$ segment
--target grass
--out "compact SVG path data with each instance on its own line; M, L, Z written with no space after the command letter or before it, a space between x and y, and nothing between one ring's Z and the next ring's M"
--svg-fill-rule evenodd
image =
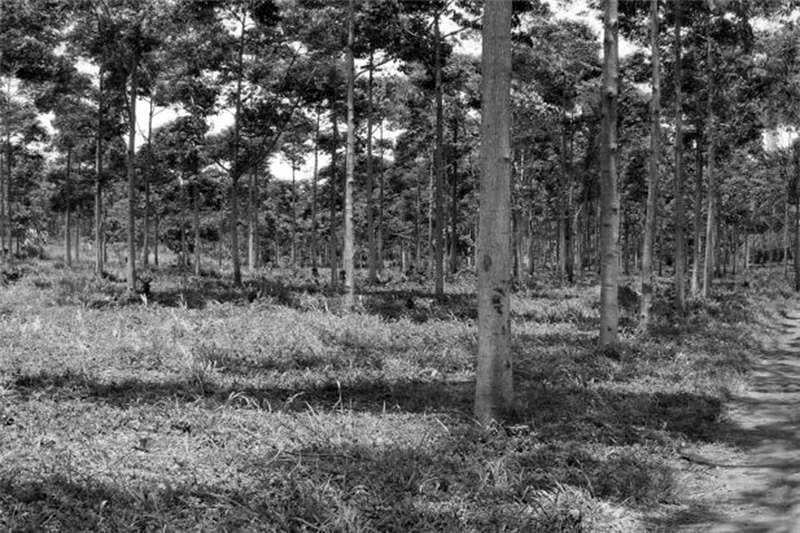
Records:
M447 299L437 304L420 285L395 283L364 291L357 313L342 313L338 296L317 291L311 281L285 273L260 274L239 290L214 274L196 278L168 269L156 272L149 304L124 299L122 285L94 278L86 265L67 270L52 260L20 264L21 278L0 291L0 528L18 531L250 530L367 531L636 531L654 527L651 518L692 505L673 464L684 446L706 443L734 446L723 406L728 392L742 386L749 362L780 308L790 306L792 295L765 277L750 284L760 290L720 286L717 299L693 303L690 317L681 324L665 304L667 285L660 286L656 325L647 337L634 335L632 309L623 316L623 342L616 353L598 353L595 344L599 293L595 287L539 287L518 292L512 298L517 409L507 425L480 429L470 417L476 347L473 280L467 273L449 282Z

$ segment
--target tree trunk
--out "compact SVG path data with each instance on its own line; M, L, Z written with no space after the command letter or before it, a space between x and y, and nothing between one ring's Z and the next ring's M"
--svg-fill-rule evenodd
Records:
M240 150L240 137L243 77L243 69L245 38L245 15L240 19L241 31L239 43L237 69L237 80L235 98L235 108L233 134L233 150L231 166L230 215L231 253L234 285L238 287L242 283L238 233L239 212L238 203L238 182L241 175L241 164L239 160Z
M384 160L383 145L384 141L383 130L383 120L381 120L380 129L379 154L380 165L379 184L378 213L377 236L378 262L378 267L379 272L383 270L384 266L384 178Z
M510 310L510 199L511 155L510 129L511 123L510 100L511 64L511 2L486 2L483 22L481 159L481 177L479 222L478 305L478 354L474 413L479 422L486 424L499 419L511 408L514 397L511 353Z
M651 127L649 173L648 190L641 260L641 291L639 325L640 331L646 331L650 321L650 307L652 303L654 282L652 266L652 256L657 214L658 198L658 173L661 145L661 130L660 126L661 116L660 100L661 96L661 87L658 0L651 0L652 93L651 104ZM680 58L681 52L679 46L680 22L676 26L676 65L680 70ZM680 9L678 1L675 6ZM676 102L676 108L680 106Z
M200 276L201 272L201 250L200 229L199 206L199 196L197 184L193 182L192 189L192 207L193 215L194 237L194 276Z
M352 309L354 302L354 236L353 213L353 197L355 154L354 92L355 77L354 56L354 23L355 13L354 0L349 0L347 59L347 120L348 128L347 139L344 211L344 236L343 259L345 274L345 287L344 306L347 310Z
M374 196L374 168L372 154L373 146L373 67L374 59L372 50L370 50L368 67L368 82L367 89L368 97L367 120L367 159L366 163L367 183L367 206L368 252L368 281L371 285L377 282L378 257L375 221Z
M458 273L459 263L459 259L458 254L459 248L458 244L459 240L458 231L458 203L459 199L458 168L458 156L457 149L459 124L457 115L454 115L452 126L452 145L453 147L451 155L451 184L452 188L451 195L451 224L450 255L450 270L452 274Z
M703 168L702 145L698 140L696 150L695 194L694 207L694 235L693 262L691 284L691 292L693 296L698 296L700 292L701 265L703 256L702 239L702 192ZM697 123L697 132L701 131L701 126Z
M258 259L256 250L257 240L257 220L256 211L258 182L257 175L257 167L253 166L249 175L248 192L247 218L248 222L248 269L252 275L258 266Z
M64 224L64 252L65 262L68 267L72 267L71 242L71 232L72 228L71 219L71 207L70 205L72 201L71 186L71 163L72 149L68 148L67 152L66 171L65 194L66 198ZM11 243L9 238L9 250L11 247Z
M434 246L434 282L435 288L434 293L437 298L442 298L444 294L444 210L443 199L444 195L443 186L443 104L442 64L441 53L440 14L438 11L434 19L434 56L435 90L436 112L434 162L435 188L435 223Z
M618 304L619 250L619 230L620 208L619 195L617 187L617 111L618 89L618 0L607 0L605 5L604 20L605 35L604 40L604 62L602 100L603 118L603 144L601 182L601 276L600 345L605 347L617 344L618 340L619 311Z
M149 261L150 239L150 212L151 208L150 201L150 174L152 171L152 128L154 112L153 97L152 92L149 101L148 126L147 147L148 147L147 166L146 172L144 172L145 203L144 207L143 220L142 266L147 267Z
M710 38L707 45L707 66L709 74L707 109L707 132L708 154L706 159L707 169L706 173L708 182L707 201L707 215L705 241L705 260L703 274L702 298L706 298L710 295L713 274L715 246L714 237L716 222L716 197L715 154L716 146L715 115L713 109L712 87L710 81L712 69L712 48Z
M156 212L154 218L154 235L153 244L154 260L154 264L157 268L159 265L159 243L160 239L159 230L160 217L158 212Z
M316 122L314 142L314 163L312 181L311 223L311 260L312 270L316 271L318 267L319 252L318 243L317 220L317 192L319 152L320 118L319 106L316 110Z
M128 291L134 292L136 274L135 263L136 259L135 240L135 148L136 126L136 101L138 89L138 57L134 57L131 64L130 83L130 93L128 105L129 121L127 156L127 185L128 189L127 232L127 255L126 278Z
M783 198L784 215L783 220L782 245L782 257L784 268L784 277L788 279L789 269L789 204L788 195Z
M416 206L415 213L413 218L414 222L415 255L415 270L419 271L421 267L421 250L422 246L421 239L421 233L419 220L422 214L421 198L422 192L421 193L422 185L418 175L417 179L416 196Z
M98 107L97 120L97 130L95 140L95 166L94 199L95 249L95 272L100 275L104 269L104 237L102 195L102 176L103 172L102 167L103 149L102 145L103 125L103 69L101 65L99 73Z
M337 259L337 252L338 248L337 244L336 211L337 181L337 157L338 135L338 124L336 116L335 102L331 100L331 117L333 132L333 140L331 152L330 200L329 198L330 212L329 264L331 272L331 288L335 289L338 284Z
M675 151L675 198L674 217L675 233L674 237L675 255L674 259L675 275L674 281L675 285L675 305L680 315L684 315L686 310L685 295L685 277L686 261L684 192L683 185L683 121L682 98L682 56L680 0L676 0L676 8L678 12L675 28L675 59L677 64L675 87L676 94L675 105L676 136Z
M296 185L296 167L293 162L292 167L291 198L291 207L292 211L291 216L291 220L292 224L291 229L291 245L290 254L292 267L297 266L297 210L296 206L297 202Z
M79 264L80 260L80 237L81 219L80 212L76 210L75 217L75 238L74 242L75 260L76 264ZM19 242L19 238L18 236L17 242Z

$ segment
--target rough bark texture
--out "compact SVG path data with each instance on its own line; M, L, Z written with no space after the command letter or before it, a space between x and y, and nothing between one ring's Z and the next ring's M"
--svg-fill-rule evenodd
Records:
M354 238L353 215L353 193L355 158L354 90L355 78L354 55L354 21L355 13L354 0L349 0L347 63L347 123L348 127L347 138L345 188L344 207L344 236L343 259L345 274L345 286L344 305L345 309L352 309L354 302Z
M600 245L601 265L600 345L604 347L615 345L618 341L619 308L618 302L619 254L619 231L620 211L619 194L617 188L617 112L618 90L618 0L606 0L604 16L604 61L602 95L603 123L602 132L601 215Z
M479 219L478 306L478 354L474 413L477 419L484 424L500 419L511 407L514 398L510 341L510 278L511 256L510 192L511 164L510 124L511 43L510 38L511 2L486 2L483 21L482 86L481 164L480 208Z
M651 0L652 91L651 108L651 149L649 165L649 172L648 191L641 261L641 292L639 326L642 331L647 329L650 319L650 308L653 296L653 286L654 280L652 266L652 256L657 214L658 186L658 170L661 147L660 141L661 133L660 122L661 118L660 107L661 91L658 0ZM676 43L676 58L680 57L680 50ZM678 59L677 66L681 65Z

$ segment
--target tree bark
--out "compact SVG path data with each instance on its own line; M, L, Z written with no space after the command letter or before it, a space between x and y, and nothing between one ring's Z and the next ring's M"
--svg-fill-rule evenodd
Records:
M130 85L130 93L128 105L129 123L127 155L127 191L128 195L127 226L127 258L126 271L127 291L135 292L136 271L135 266L136 257L135 240L135 146L136 124L136 101L138 89L138 53L131 62Z
M601 182L601 231L600 237L601 259L600 346L605 347L616 345L618 341L619 309L618 304L619 252L619 231L620 209L619 195L617 187L617 112L618 90L618 0L607 0L605 4L604 21L604 61L602 98L603 120L603 144Z
M707 215L705 241L705 260L703 274L702 298L706 298L710 295L714 269L715 240L716 214L716 184L715 167L716 145L715 116L713 108L713 99L712 84L708 82L707 117L707 132L708 154L706 159L707 169L706 173L708 182L707 201ZM707 66L709 74L709 82L711 77L713 57L711 41L709 37L707 48Z
M383 128L383 120L381 120L380 129L379 152L380 167L379 180L378 216L377 233L377 243L378 263L377 267L380 273L384 267L384 182L385 178L384 173L384 158L383 145L384 141Z
M344 305L345 309L352 309L354 302L354 236L353 213L353 195L355 156L354 90L355 78L354 55L354 24L355 13L354 0L349 0L347 59L347 117L348 131L347 136L344 219L344 236L343 259L345 274L345 286Z
M444 246L443 165L443 97L441 47L440 20L440 13L437 12L434 19L434 41L435 54L434 61L436 113L434 162L435 194L434 272L434 293L437 298L442 298L444 294L444 266L443 262Z
M331 153L330 199L329 200L330 213L329 246L329 264L331 272L331 288L335 289L338 284L337 259L337 253L338 247L337 243L336 210L337 184L337 159L338 133L338 124L336 114L335 103L332 99L331 104L331 117L333 134Z
M95 140L95 166L94 199L95 249L95 273L99 275L104 271L104 237L103 218L102 177L103 171L102 167L103 151L102 134L103 136L103 76L104 72L101 65L99 73L98 107L97 118L97 130Z
M159 240L160 242L159 230L160 214L156 211L154 218L154 235L153 244L154 260L154 264L157 268L159 265Z
M701 267L703 255L702 238L702 195L703 167L702 144L698 139L696 150L695 194L694 207L694 235L693 262L691 284L691 292L693 296L698 296L701 291L700 289ZM701 132L701 127L698 122L696 131Z
M249 226L248 231L248 263L251 273L260 266L258 214L261 200L260 187L258 172L258 166L254 166L251 170L248 192L248 222Z
M314 142L314 163L312 181L311 223L311 264L314 271L318 268L319 253L317 223L317 192L319 153L320 117L320 111L318 106L316 112L316 122Z
M651 104L651 129L648 191L641 260L641 291L639 325L640 331L646 331L650 321L650 308L652 303L654 282L652 266L652 256L657 214L658 198L658 171L661 147L661 109L660 105L661 87L658 0L651 0L652 93ZM676 29L676 68L680 70L680 40L678 36L680 30ZM680 9L678 0L675 8ZM675 27L679 28L679 21ZM676 109L676 114L680 111Z
M366 163L367 183L367 204L368 254L368 281L371 285L377 282L377 267L378 260L374 205L374 168L372 155L373 153L373 78L374 62L373 51L370 50L368 67L368 82L367 89L368 97L367 120L367 159Z
M458 208L459 194L458 173L458 157L457 148L459 123L457 115L454 115L452 126L452 142L451 165L451 228L450 251L450 271L453 275L458 272L459 264L459 259L458 254L459 248L458 244L459 240L458 231Z
M482 65L481 177L479 218L478 309L478 354L474 413L479 422L486 424L499 419L511 408L514 397L511 353L510 292L511 241L510 203L511 155L510 127L511 123L510 100L511 70L511 2L487 2L484 9L483 22Z
M685 224L683 160L683 121L682 98L682 53L680 0L676 0L677 15L675 29L675 49L676 71L675 89L676 93L675 106L676 136L675 153L675 196L674 219L675 233L674 237L675 255L674 261L675 271L675 305L680 315L684 315L686 309L685 294L686 247L685 242Z
M71 186L71 166L72 148L67 149L66 173L65 192L66 200L65 204L64 245L64 254L65 262L68 267L72 267L71 242L71 231L72 227L71 220L71 207L70 205L72 201ZM10 241L9 242L9 248L11 248Z
M194 250L194 276L200 276L201 272L201 250L200 229L199 206L199 196L197 184L196 182L192 184L192 207L193 215L194 237L194 242L193 246Z
M144 182L145 201L143 217L143 223L142 264L146 268L149 262L150 238L150 212L151 208L150 201L150 174L152 171L152 165L151 161L152 155L152 128L154 112L153 97L152 92L149 101L147 148L148 146L147 162L147 169L143 176Z
M245 38L245 15L243 14L240 21L241 27L241 33L239 42L237 68L237 80L235 98L235 108L233 134L233 155L231 164L230 215L231 250L234 285L238 287L242 284L238 231L239 212L238 203L238 184L241 173L241 165L239 160L240 144L241 111L242 103L243 69Z
M291 198L291 220L292 224L291 229L291 245L290 254L292 267L295 267L297 263L297 210L296 206L297 202L296 185L296 167L293 162L292 167Z

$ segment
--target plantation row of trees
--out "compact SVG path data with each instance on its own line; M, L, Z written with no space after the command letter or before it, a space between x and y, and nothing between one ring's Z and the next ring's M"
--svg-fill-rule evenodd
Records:
M794 3L740 0L603 2L603 48L591 18L562 16L559 2L450 0L5 0L0 9L0 134L0 238L5 249L21 249L42 232L62 233L67 264L72 260L76 227L94 246L96 272L106 269L108 243L124 243L127 285L134 290L137 267L158 260L158 245L170 247L199 274L203 258L212 253L230 264L234 283L241 284L243 263L252 270L269 261L330 268L330 285L343 284L346 305L352 305L358 265L373 283L387 264L428 272L436 295L443 295L445 274L466 265L479 270L482 317L497 310L492 331L508 330L507 298L511 280L526 281L547 268L567 283L599 270L601 287L601 345L617 343L617 291L620 269L641 274L641 325L649 324L654 272L667 266L675 281L674 304L682 313L688 294L708 296L715 275L748 267L755 260L795 260L796 284L800 288L797 178L800 171L798 142L777 142L775 133L797 122L800 35ZM270 176L270 163L278 154L290 163L292 180ZM480 345L510 364L506 345L497 337ZM483 62L469 51L483 30ZM307 164L313 166L309 179L298 179ZM506 375L505 362L493 374Z

